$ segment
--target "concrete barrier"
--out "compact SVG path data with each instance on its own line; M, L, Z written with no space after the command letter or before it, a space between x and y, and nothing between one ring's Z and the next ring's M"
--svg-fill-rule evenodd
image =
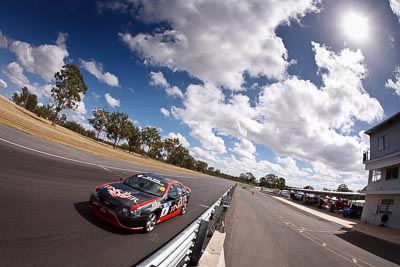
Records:
M198 266L203 267L225 267L224 248L224 244L226 233L223 233L216 231L213 235L208 244L205 251L200 259Z

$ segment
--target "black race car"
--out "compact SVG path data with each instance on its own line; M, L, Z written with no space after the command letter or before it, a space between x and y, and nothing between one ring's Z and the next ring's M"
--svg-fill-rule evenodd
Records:
M177 215L186 213L188 201L190 197L191 189L185 186L181 183L162 176L148 173L143 173L134 175L118 182L113 182L97 186L95 190L90 197L90 206L92 211L101 218L113 224L126 229L139 230L143 230L148 233L153 230L156 224L171 218Z

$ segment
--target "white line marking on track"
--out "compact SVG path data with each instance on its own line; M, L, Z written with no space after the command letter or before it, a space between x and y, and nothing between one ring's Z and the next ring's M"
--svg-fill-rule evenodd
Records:
M107 171L111 172L111 171L102 165L96 165L99 167Z
M31 148L6 140L2 138L0 138L1 141L5 142L18 147L28 150L38 153L53 157L65 160L79 163L94 166L98 166L106 170L108 170L105 168L120 170L126 171L130 171L131 172L136 170L132 169L127 169L109 166L105 166L89 162L82 161L57 155L46 152Z
M74 159L57 155L50 153L42 151L28 147L9 141L2 138L0 138L0 141L2 141L15 146L31 151L49 156L65 160L74 162L88 165L93 166L98 166L104 169L106 168L111 169L124 171L133 172L141 172L143 171L132 169L128 169L110 166L107 166L89 162ZM187 176L175 175L173 176L178 178L180 177L187 178L191 178ZM165 174L153 172L155 174L165 175ZM106 170L110 172L112 171L108 170Z
M205 205L193 202L189 202L192 204L198 205L202 207L209 208L210 206Z

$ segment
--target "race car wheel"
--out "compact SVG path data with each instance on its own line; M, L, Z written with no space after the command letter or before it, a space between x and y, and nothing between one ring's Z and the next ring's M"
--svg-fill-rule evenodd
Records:
M181 211L181 215L184 215L187 211L187 203L186 203L182 206Z
M147 231L147 233L152 231L155 227L157 219L157 217L155 213L150 213L147 218L146 223L144 229L146 233Z

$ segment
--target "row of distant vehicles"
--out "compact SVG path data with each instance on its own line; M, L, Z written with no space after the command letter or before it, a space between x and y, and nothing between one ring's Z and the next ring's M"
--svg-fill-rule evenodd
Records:
M364 206L365 200L349 200L346 198L339 198L335 196L331 197L327 195L325 197L315 193L311 192L306 192L298 190L290 190L268 189L262 189L263 192L270 193L295 200L300 201L307 205L315 205L322 209L328 209L332 212L336 211L341 211L344 217L353 218L361 218L362 211ZM340 192L335 192L335 194L349 196L359 194L344 194ZM306 191L312 191L311 189Z

